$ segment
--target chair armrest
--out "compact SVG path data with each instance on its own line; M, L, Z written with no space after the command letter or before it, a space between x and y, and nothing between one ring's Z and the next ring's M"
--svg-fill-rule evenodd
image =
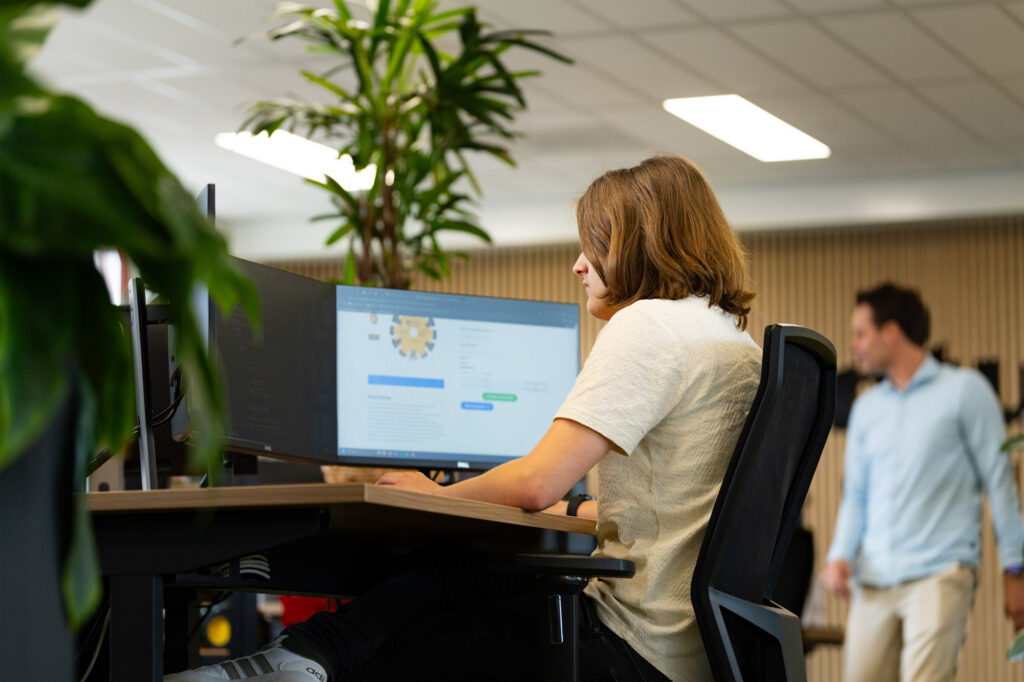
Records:
M494 570L514 572L531 573L541 575L567 575L593 577L629 578L635 574L635 564L628 560L577 555L525 554L516 554L512 555L495 555L488 560L488 567Z

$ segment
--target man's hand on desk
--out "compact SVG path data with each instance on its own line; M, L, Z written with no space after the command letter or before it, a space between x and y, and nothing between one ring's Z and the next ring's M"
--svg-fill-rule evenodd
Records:
M420 472L406 471L395 471L383 474L376 482L377 485L393 487L401 489L432 494L442 494L442 487Z

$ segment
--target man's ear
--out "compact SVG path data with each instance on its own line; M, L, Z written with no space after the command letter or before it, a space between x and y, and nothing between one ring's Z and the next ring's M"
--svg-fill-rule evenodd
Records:
M880 332L886 344L891 346L897 343L901 338L905 337L905 335L898 323L894 320L888 320L880 326Z

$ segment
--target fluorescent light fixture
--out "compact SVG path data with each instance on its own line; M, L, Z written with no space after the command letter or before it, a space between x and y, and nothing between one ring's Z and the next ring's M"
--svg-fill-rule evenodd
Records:
M763 162L829 158L831 151L829 147L738 95L729 95L666 99L662 104L666 111L691 124Z
M331 177L348 191L366 190L372 187L376 171L375 166L371 165L357 172L350 157L346 155L339 158L336 150L282 130L277 130L271 136L264 132L254 135L250 132L222 133L215 136L215 143L223 148L264 163L322 183L325 175Z

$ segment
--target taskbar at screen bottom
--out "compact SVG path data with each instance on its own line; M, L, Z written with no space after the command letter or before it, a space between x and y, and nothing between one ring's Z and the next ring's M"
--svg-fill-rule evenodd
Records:
M514 455L493 455L395 450L376 450L356 448L339 448L337 465L372 466L387 468L436 469L459 470L486 470L519 457Z

